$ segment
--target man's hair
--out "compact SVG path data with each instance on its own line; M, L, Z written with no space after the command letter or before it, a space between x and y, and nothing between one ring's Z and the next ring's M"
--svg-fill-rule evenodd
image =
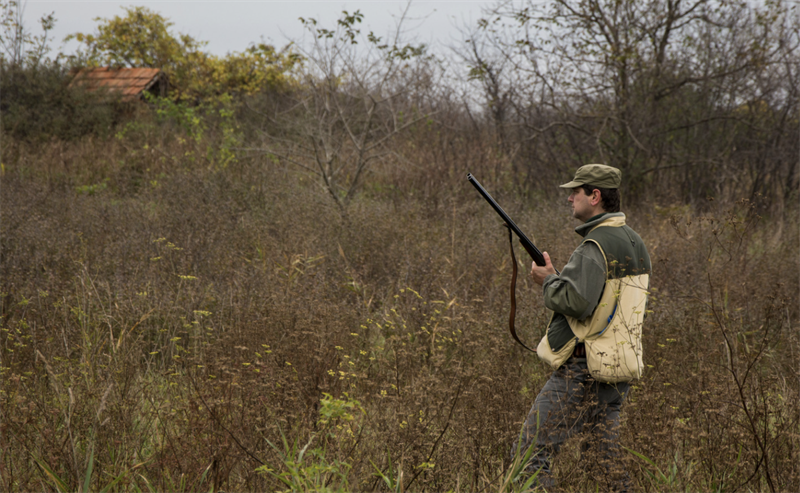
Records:
M620 197L619 190L617 189L602 188L584 184L580 187L585 191L586 195L591 195L594 189L600 190L601 196L602 206L605 212L620 212Z

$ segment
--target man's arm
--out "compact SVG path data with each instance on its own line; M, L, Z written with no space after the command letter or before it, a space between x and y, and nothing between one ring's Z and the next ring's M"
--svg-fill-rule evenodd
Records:
M531 275L538 284L537 277L547 272L541 283L543 290L545 306L553 311L582 320L591 314L597 306L606 281L606 271L605 260L598 246L590 241L580 245L573 253L560 275L547 271L550 256L545 253L547 264L543 267L534 266Z

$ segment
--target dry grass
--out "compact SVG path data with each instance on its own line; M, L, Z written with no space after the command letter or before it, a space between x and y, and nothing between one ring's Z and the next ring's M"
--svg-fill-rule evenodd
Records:
M560 200L541 192L519 191L480 139L415 134L395 144L403 160L375 166L344 218L309 176L264 157L243 158L221 170L190 142L145 127L119 138L56 142L34 148L12 142L4 144L2 187L2 324L0 329L2 436L0 471L4 491L105 489L125 491L206 490L247 491L285 489L455 491L508 490L509 448L548 370L509 338L506 325L509 260L505 231L464 180L467 170L479 175L520 223L562 265L579 239L568 231L575 225ZM640 204L626 208L632 224L649 244L654 263L653 295L646 327L646 372L624 409L623 445L634 452L626 459L638 488L645 491L800 491L798 308L798 218L758 218L748 204L716 204L701 218L684 208ZM548 318L535 289L522 279L518 323L523 340L536 343ZM569 490L593 490L601 484L569 450L556 461L558 475Z

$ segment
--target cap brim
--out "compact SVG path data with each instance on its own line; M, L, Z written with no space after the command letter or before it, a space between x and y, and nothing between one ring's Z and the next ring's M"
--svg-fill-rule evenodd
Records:
M560 185L560 188L564 188L573 189L579 187L580 187L584 184L574 180L573 181Z

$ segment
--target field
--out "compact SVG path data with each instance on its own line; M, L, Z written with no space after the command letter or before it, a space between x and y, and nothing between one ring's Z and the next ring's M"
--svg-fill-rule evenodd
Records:
M480 136L412 127L393 141L394 155L375 162L352 200L341 208L314 176L274 154L239 152L236 159L213 157L179 128L146 120L112 136L29 143L7 138L4 143L2 181L2 317L0 324L2 439L0 462L3 490L122 491L518 491L509 451L535 395L551 371L513 341L507 331L510 260L506 231L464 178L473 172L560 267L578 242L565 197L555 188L515 186L515 174ZM800 491L800 354L798 336L798 222L796 203L775 214L745 200L717 200L698 206L623 197L623 211L647 243L655 266L644 341L647 372L635 385L623 412L624 462L640 491ZM603 490L603 480L575 442L556 460L556 473L565 490ZM537 344L548 317L539 292L523 274L518 284L518 330L524 342ZM526 273L530 260L518 249L519 268Z
M497 1L449 47L428 46L399 20L393 35L372 31L361 11L343 12L339 20L300 18L308 37L280 48L262 42L222 57L205 51L206 43L174 30L174 23L145 7L127 7L114 19L97 19L97 31L72 35L81 48L72 55L54 52L52 14L31 31L23 21L24 2L0 1L0 411L0 490L11 492L359 491L512 492L532 490L510 452L530 407L552 370L512 340L508 327L511 262L506 228L465 179L472 172L558 268L565 264L580 239L561 185L583 164L607 163L623 170L622 211L646 243L654 263L643 340L646 372L634 385L622 412L621 460L638 492L795 492L800 490L800 23L796 2L613 0ZM608 491L609 477L577 436L553 463L561 491ZM537 345L550 318L539 289L527 276L531 259L518 247L517 330L525 344ZM159 68L158 79L144 80L127 103L112 86L94 91L74 77L76 69L95 66Z

